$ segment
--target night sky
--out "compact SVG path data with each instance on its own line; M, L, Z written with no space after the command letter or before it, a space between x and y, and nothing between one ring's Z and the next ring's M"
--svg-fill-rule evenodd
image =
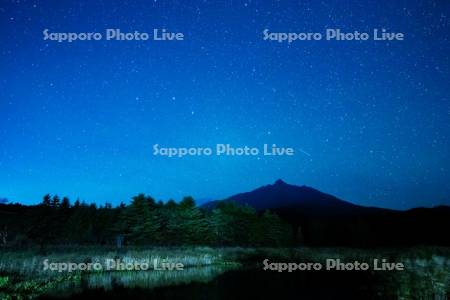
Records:
M143 192L164 200L190 195L199 200L222 198L282 179L291 184L311 186L357 204L405 209L410 207L450 204L450 1L81 1L0 1L0 197L27 204L40 202L44 194L50 193L100 204L126 202L135 194ZM216 143L261 147L264 143L295 148L295 155L275 157L257 156L220 156L171 158L153 155L153 144L169 147L214 147ZM154 28L184 33L185 41L76 41L71 43L43 40L43 31L46 27L51 32L103 32L108 28L152 33ZM273 32L323 32L328 28L338 28L346 32L371 32L375 28L404 33L405 41L296 41L292 43L263 40L263 29Z

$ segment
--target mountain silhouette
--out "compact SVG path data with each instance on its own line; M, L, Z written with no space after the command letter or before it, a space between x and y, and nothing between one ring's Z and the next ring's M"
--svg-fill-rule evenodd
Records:
M296 211L302 215L347 215L376 212L384 211L385 209L370 207L366 207L354 204L340 199L332 195L327 194L308 186L298 186L289 184L279 179L272 184L266 185L249 192L239 193L221 201L229 201L242 205L249 205L258 211L271 210L278 211L287 209L291 211ZM203 205L204 208L214 208L220 201L212 201Z
M421 207L403 211L357 205L307 186L299 186L288 184L280 179L271 184L266 185L249 192L239 193L223 200L205 203L202 207L207 210L213 210L220 202L231 202L241 205L247 205L252 207L259 213L268 210L274 212L285 221L293 226L294 232L302 236L301 240L308 245L331 246L353 246L362 247L385 246L436 245L450 246L450 236L443 234L443 230L450 227L450 206L441 206L430 208Z

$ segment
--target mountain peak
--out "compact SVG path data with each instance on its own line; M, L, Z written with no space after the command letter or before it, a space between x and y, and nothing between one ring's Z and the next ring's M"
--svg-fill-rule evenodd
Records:
M243 205L248 205L254 208L258 211L263 211L267 209L280 209L278 208L300 209L303 211L311 211L325 213L340 211L352 211L358 206L345 201L310 187L304 186L298 186L285 183L282 179L278 179L272 184L266 185L249 192L237 194L224 200L234 202Z
M275 185L286 185L286 183L281 179L279 179L275 181L274 184Z

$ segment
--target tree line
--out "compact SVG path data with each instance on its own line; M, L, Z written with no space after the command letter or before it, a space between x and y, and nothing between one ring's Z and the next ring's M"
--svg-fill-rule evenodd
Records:
M73 204L65 197L45 195L41 204L32 206L26 206L18 204L0 204L0 230L8 238L2 239L4 246L55 245L75 244L80 245L115 245L119 247L126 245L175 246L180 245L241 246L289 246L293 241L292 227L280 219L275 213L268 211L259 214L250 206L241 206L231 202L220 202L214 209L209 210L198 207L192 197L185 197L178 203L172 200L167 202L157 201L150 196L140 194L132 198L130 205L121 204L115 208L108 204L101 206L77 201Z

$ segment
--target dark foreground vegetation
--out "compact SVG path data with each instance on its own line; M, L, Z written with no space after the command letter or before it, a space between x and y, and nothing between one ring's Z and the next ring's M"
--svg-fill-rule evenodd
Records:
M157 202L151 197L140 194L133 198L131 204L114 207L108 204L98 207L94 204L86 204L77 200L72 206L68 198L61 199L57 196L46 195L40 205L26 206L18 204L0 204L0 241L3 247L22 247L71 244L75 245L113 245L120 247L127 245L170 246L191 245L234 246L289 246L296 242L291 227L270 211L259 213L249 206L241 206L231 203L223 203L212 210L198 208L191 197L185 197L179 204L173 201Z
M209 246L282 247L291 246L364 247L406 247L418 245L443 246L450 246L450 236L446 231L450 226L450 207L420 208L404 211L358 206L308 188L276 183L248 193L240 194L240 198L216 202L212 205L197 206L191 197L186 197L178 203L171 200L165 203L155 201L152 197L141 194L134 197L129 205L122 204L116 207L107 204L99 206L78 201L72 204L67 197L61 199L57 196L45 195L41 204L30 206L18 204L0 204L0 247L13 248L36 246L44 247L50 245L100 245L120 247L137 245L158 246ZM275 206L283 204L281 199L292 199L288 206ZM257 207L266 202L266 207Z
M196 299L204 295L210 295L209 299L248 299L257 295L259 299L271 299L276 295L281 299L305 298L312 299L426 299L445 300L449 294L450 273L449 264L450 253L448 248L429 247L370 249L330 248L252 248L230 247L221 248L201 247L161 247L125 246L121 249L105 246L54 246L46 248L45 254L38 246L24 250L8 250L0 251L0 299L60 299L66 297L72 299L87 299L94 295L96 299L150 299ZM281 272L264 270L263 260L268 259L272 262L315 262L324 263L327 258L341 259L344 263L356 261L371 263L375 258L388 260L392 262L402 262L405 266L405 271L308 271ZM118 259L122 261L149 260L180 262L186 267L183 271L122 271L92 270L68 272L61 272L45 270L43 262L48 259L50 262L101 263L110 258ZM161 289L166 289L164 293L160 295Z
M450 238L446 232L450 220L447 208L419 209L403 212L343 205L330 205L331 201L314 201L313 205L297 200L296 206L259 209L237 201L223 201L215 203L213 207L198 207L190 196L177 203L173 201L164 203L142 193L132 198L130 205L122 204L116 207L107 204L102 206L76 201L72 204L68 198L46 195L40 205L0 204L0 299L50 299L65 297L72 299L124 297L172 299L175 292L182 299L196 298L199 288L208 294L219 295L227 294L231 298L240 298L243 289L253 296L253 289L258 289L261 300L272 292L282 290L281 298L303 297L317 299L345 298L350 299L448 299L450 287L450 248L430 246L396 247L392 245L445 245ZM375 258L404 263L405 271L326 271L283 273L265 271L261 263L266 259L275 262L323 262L329 258L340 259L344 262L371 262ZM109 259L118 259L122 261L167 261L181 263L187 268L179 272L155 271L89 271L61 272L45 270L45 262L61 262L88 263L103 262ZM312 286L328 292L320 298ZM323 246L362 246L366 248L318 247ZM239 282L247 282L243 288L235 288ZM274 188L286 188L281 183ZM382 248L368 246L390 246Z

